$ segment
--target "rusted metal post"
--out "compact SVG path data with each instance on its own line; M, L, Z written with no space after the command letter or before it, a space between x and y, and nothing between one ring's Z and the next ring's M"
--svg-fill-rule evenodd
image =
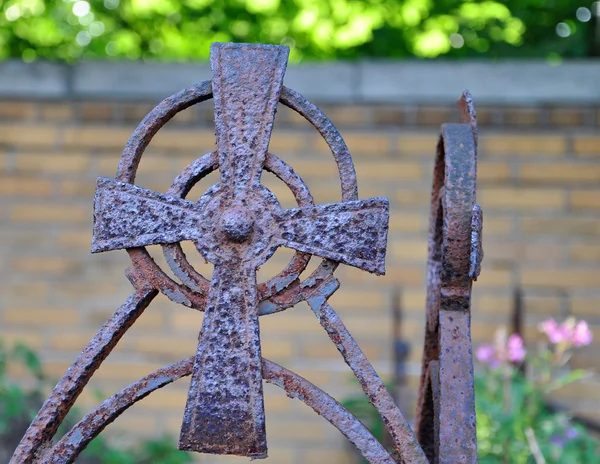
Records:
M459 102L462 124L444 124L438 145L434 174L429 238L427 316L422 371L415 431L430 463L476 463L477 457L472 347L470 333L470 302L472 282L478 278L483 255L481 245L482 217L481 210L475 203L477 156L477 128L476 117L470 94L465 92Z
M358 199L356 177L349 151L337 130L316 106L282 85L289 48L281 46L240 44L213 44L211 51L212 81L193 86L165 99L140 123L125 147L114 179L99 178L95 197L92 252L126 249L133 263L127 275L136 290L130 298L100 330L51 393L14 454L11 463L71 463L93 438L130 406L157 389L184 376L192 375L178 446L183 450L267 458L262 381L274 383L315 410L339 429L371 464L426 464L425 452L376 372L327 300L340 286L333 273L341 262L376 274L384 274L389 211L387 198ZM159 291L175 302L205 313L195 355L146 376L113 396L87 415L55 445L52 440L59 426L96 369ZM476 208L466 227L466 214L462 208L474 199L474 158L464 158L463 151L473 152L476 126L472 120L469 125L445 127L443 149L437 162L450 173L456 187L440 195L441 184L433 184L437 197L449 212L438 215L451 220L445 227L453 243L435 242L433 257L443 256L433 282L450 283L442 289L439 312L440 344L458 351L450 356L467 365L470 361L470 342L468 330L468 290L480 263L480 217ZM393 452L387 451L364 426L329 395L295 374L261 357L259 317L282 311L305 300L361 384L369 400L378 411L392 439ZM164 194L134 185L137 169L145 149L161 127L183 109L214 97L217 150L190 163ZM341 202L316 206L306 186L292 168L268 150L275 112L279 102L299 113L317 129L329 146L339 169ZM428 359L427 372L441 380L431 382L441 403L440 414L445 414L449 399L458 400L449 362L441 355ZM256 271L281 245L297 251L284 270L266 282L257 283ZM283 210L273 193L260 183L263 169L272 173L290 187L299 207ZM180 247L181 240L192 240L200 254L215 267L210 282L193 268ZM218 168L221 179L196 202L185 197L197 182ZM177 279L172 279L153 261L144 246L161 244L167 262ZM309 278L299 279L312 255L325 258ZM466 399L472 398L470 371L465 371ZM468 402L457 410L469 419ZM465 438L475 428L466 423ZM456 456L452 447L443 447L443 451ZM469 106L465 114L474 116Z

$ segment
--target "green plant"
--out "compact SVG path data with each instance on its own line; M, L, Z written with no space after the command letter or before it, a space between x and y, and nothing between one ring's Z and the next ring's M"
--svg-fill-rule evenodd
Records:
M477 358L483 366L483 370L476 378L476 405L479 458L482 464L503 463L527 464L532 463L595 463L600 452L600 443L583 427L573 422L567 413L555 411L548 406L548 395L554 391L590 375L582 369L570 370L567 363L574 350L591 342L591 333L585 322L569 318L560 325L551 319L540 325L540 330L547 335L547 341L539 345L536 350L526 353L521 338L514 333L507 339L505 330L498 331L494 345L483 345L477 349Z
M598 4L591 0L241 0L0 0L0 59L19 58L29 62L39 58L72 62L84 58L175 60L207 60L210 43L217 41L280 43L291 46L291 59L354 59L366 57L389 58L479 57L580 57L598 55L599 39L595 26Z
M44 393L53 384L44 373L40 359L34 351L20 343L8 348L0 339L0 462L8 462L13 452L31 421L37 413L45 397ZM92 441L76 462L83 464L182 464L192 462L191 456L187 453L178 451L169 437L141 441L137 446L124 449L117 448L101 435ZM26 388L10 381L8 374L11 369L25 369L29 374L30 385ZM59 436L77 422L82 414L74 407L65 420L58 434Z
M507 337L505 331L499 330L494 344L482 345L477 349L476 357L480 365L475 377L478 451L480 464L588 464L596 463L600 454L600 442L566 413L556 411L548 406L548 395L552 392L591 375L582 369L570 370L567 364L574 350L591 342L591 333L586 323L569 318L560 325L552 319L540 324L540 331L547 335L547 341L539 345L537 350L527 353L521 338L516 334ZM346 398L342 403L346 408L362 421L380 442L385 443L385 432L381 420L364 395Z

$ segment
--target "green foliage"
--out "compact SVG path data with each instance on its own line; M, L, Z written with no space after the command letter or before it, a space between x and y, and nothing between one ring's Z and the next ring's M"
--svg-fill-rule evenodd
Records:
M544 400L544 388L526 377L517 369L511 366L506 369L486 369L485 375L476 376L476 403L479 462L483 464L505 463L508 455L512 464L535 464L533 450L537 445L547 464L556 463L595 463L600 452L600 443L589 434L586 429L572 422L566 414L550 411ZM582 371L575 371L570 376L571 381L582 378ZM560 382L566 384L569 380L565 379Z
M538 351L526 353L520 337L514 334L507 338L505 330L499 330L496 336L495 345L483 345L478 348L476 357L482 364L475 377L478 456L480 464L541 464L561 464L565 463L596 464L600 455L600 442L583 427L572 421L568 414L551 410L547 402L549 393L590 376L588 372L580 369L570 370L567 364L574 350L591 342L591 333L585 321L578 322L571 318L560 325L551 320L540 325L540 331L548 335L549 342L538 346ZM385 443L385 430L377 412L364 395L345 399L342 404L352 413L361 420L381 443ZM521 362L526 359L526 369L514 361Z
M24 345L18 344L10 348L6 347L0 339L0 462L8 462L13 452L31 421L36 415L48 389L53 385L44 374L41 362L36 353ZM118 449L101 435L92 441L76 462L83 464L184 464L193 461L188 453L177 451L172 440L167 436L157 440L145 440L134 448ZM32 381L30 388L24 388L10 382L8 378L9 369L26 370ZM81 415L74 407L65 420L57 435L61 435L78 421Z
M30 61L40 58L69 61L86 58L154 59L167 60L204 60L208 58L210 43L217 41L280 43L290 45L292 60L376 57L412 57L431 58L439 56L460 57L484 56L493 57L579 57L599 54L600 37L594 36L595 13L600 7L589 0L241 0L0 0L0 59L19 58Z

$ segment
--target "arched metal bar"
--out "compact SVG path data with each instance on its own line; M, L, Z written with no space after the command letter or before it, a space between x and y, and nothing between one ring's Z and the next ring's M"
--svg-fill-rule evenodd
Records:
M140 316L158 292L153 288L146 286L137 289L115 313L107 321L88 344L55 387L42 406L38 414L29 427L11 459L10 464L28 464L37 462L37 455L49 447L58 428L82 391L92 376L126 332Z
M320 323L336 346L351 369L371 403L376 409L380 415L394 442L395 450L405 464L429 464L427 459L408 423L397 406L381 379L339 317L327 301L330 295L325 293L329 287L325 286L322 290L313 294L307 301Z
M72 464L77 457L94 438L131 406L159 388L191 374L194 358L190 357L171 365L157 370L127 387L106 400L94 410L89 413L64 436L43 458L43 463L62 464ZM268 360L262 359L262 371L264 380L285 390L288 396L301 400L333 425L353 443L364 457L372 464L394 464L394 461L385 449L366 428L363 424L332 397L302 377Z

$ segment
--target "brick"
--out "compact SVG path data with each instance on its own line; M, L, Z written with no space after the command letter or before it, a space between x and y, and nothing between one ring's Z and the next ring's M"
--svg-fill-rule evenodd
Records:
M401 189L397 189L395 199L396 197L396 202L400 205L428 207L431 201L431 194L429 190Z
M495 235L507 235L511 234L513 228L512 223L512 218L508 217L503 217L495 215L491 216L486 216L484 211L484 236Z
M276 154L279 152L297 152L304 149L307 137L297 133L298 132L284 131L272 132L268 150ZM313 136L319 135L317 134Z
M581 263L595 263L600 262L600 245L594 244L572 244L570 250L570 254L572 262Z
M539 108L521 108L513 107L511 108L506 108L504 111L504 123L509 126L529 126L538 124L540 120L540 112ZM478 115L479 117L479 110Z
M43 339L41 334L37 328L33 328L30 330L18 330L11 328L8 330L4 330L0 331L0 339L5 347L10 347L18 344L22 344L32 349L40 350L42 346Z
M5 101L0 103L0 118L11 120L30 120L35 118L37 111L36 104L31 102L17 101Z
M493 182L503 182L509 180L511 176L511 172L509 164L504 163L493 163L479 162L477 169L477 180L480 182L492 183Z
M540 217L523 217L521 220L521 230L526 233L536 235L578 236L584 236L595 237L600 236L600 220L596 219L580 217L538 218Z
M181 358L191 356L196 353L197 345L197 341L192 337L169 337L156 336L152 337L139 337L133 341L133 347L135 351L145 355L148 355L150 359L155 359L166 356L170 357Z
M535 314L552 315L557 316L561 313L562 307L562 300L560 297L550 296L534 296L525 294L523 298L523 307L526 315L531 313Z
M424 290L419 291L402 289L400 296L400 306L403 311L416 311L423 315L423 312L426 306L426 291Z
M198 153L208 153L216 149L216 137L214 131L206 129L182 130L163 129L156 134L150 145L151 148L171 150L192 150Z
M20 257L12 260L12 265L14 270L32 273L61 273L78 269L81 265L76 261L64 258L54 257Z
M513 281L512 272L508 270L498 269L493 269L483 268L477 282L477 287L510 287Z
M566 151L566 140L560 136L538 135L515 135L504 134L500 135L489 135L481 138L479 147L485 154L494 155L552 155L550 156L563 155Z
M52 153L40 154L20 153L16 159L16 166L18 170L29 172L50 172L54 173L71 172L80 172L88 170L90 158L86 155Z
M337 106L321 108L324 114L333 122L336 127L343 127L360 125L367 121L368 109L363 106L349 105L335 105Z
M269 440L276 443L281 440L290 440L302 442L311 441L321 441L327 434L331 426L324 420L315 415L315 420L311 421L295 420L282 420L280 425L272 429L268 432L269 436ZM269 459L273 459L269 449Z
M516 188L483 188L478 190L478 195L479 201L484 210L487 208L507 208L521 210L531 209L535 210L544 209L559 209L566 206L566 195L561 189L538 189Z
M596 288L600 283L600 271L588 269L564 268L558 269L527 269L521 271L521 284L525 286L559 288L583 288L587 287Z
M414 163L383 162L359 162L355 163L356 172L359 180L366 179L376 180L413 179L420 179L422 175L421 165Z
M336 310L345 311L349 310L370 313L374 311L381 311L385 310L389 307L390 301L382 291L370 291L366 289L356 290L341 287L343 288L334 294L329 300L330 303Z
M600 190L593 190L589 191L585 190L579 190L570 192L569 199L570 206L575 210L600 210Z
M0 195L6 195L10 196L14 195L23 196L46 196L50 194L52 189L52 185L49 180L27 178L5 177L0 177Z
M445 123L457 121L456 109L452 108L452 110L448 107L432 107L422 106L417 111L417 115L416 117L418 125L431 125L438 126Z
M573 141L573 147L575 154L580 155L600 155L600 136L576 136Z
M89 207L75 206L76 205L68 206L50 204L42 205L40 204L36 205L30 204L28 205L20 205L11 207L11 218L13 221L34 222L48 222L52 223L73 222L86 222L92 219Z
M293 347L291 342L279 340L277 341L265 340L261 340L261 345L262 355L269 359L276 360L280 360L290 358L293 354Z
M96 185L95 181L91 180L80 181L82 180L63 180L60 184L60 191L63 195L79 197L79 198L87 196L91 199L95 192ZM112 176L116 172L116 168L111 174Z
M48 295L48 283L44 281L34 281L29 279L25 282L7 283L0 285L0 294L3 294L6 299L6 304L12 304L9 302L21 299L31 301L35 299L45 300Z
M0 144L4 144L17 147L52 147L58 142L58 134L56 128L51 126L43 125L5 124L0 124Z
M600 181L600 166L588 164L584 165L554 164L526 164L519 167L521 181L536 183L558 183L562 182L569 183L596 182Z
M132 103L130 104L124 104L122 107L122 116L125 121L129 123L133 123L137 124L154 108L154 104L138 103Z
M395 214L393 211L390 215L389 230L392 232L422 232L428 229L429 220L425 214L410 214L399 211Z
M425 263L428 255L428 245L427 241L411 241L406 240L399 242L391 243L391 255L399 262L415 262Z
M478 314L483 313L492 315L504 315L508 316L512 312L513 306L513 301L511 297L488 296L483 296L481 297L475 297L472 302L472 310L473 314Z
M415 286L423 285L425 278L425 272L423 267L415 268L388 267L386 270L386 276L385 280L379 279L381 284L386 283L389 285L397 285L401 284ZM363 274L363 279L368 278L363 271L357 271ZM371 277L373 280L375 277Z
M339 177L339 171L332 157L330 160L318 161L294 161L293 168L303 179L322 178Z
M351 153L362 154L388 154L391 147L389 134L385 132L378 133L372 132L374 133L364 133L360 134L356 133L351 133L344 136L347 145Z
M427 155L433 160L435 157L439 137L439 133L429 133L431 134L415 135L400 135L398 142L398 152L402 155Z
M325 344L319 344L311 343L303 346L302 349L302 357L321 359L338 359L341 355L333 343ZM379 346L377 346L361 343L360 347L367 358L372 361L380 359L381 355Z
M148 172L157 173L168 173L172 171L171 157L166 154L154 154L144 153L141 159L139 166L138 173ZM110 156L104 155L97 158L98 167L102 173L110 173L112 176L116 172L121 156Z
M43 120L52 121L58 121L62 122L71 120L73 116L73 108L72 104L68 103L47 103L40 106L40 115Z
M79 324L80 316L80 311L75 309L69 309L47 308L43 309L35 308L7 308L4 312L4 322L8 324L19 324L37 326L75 326Z
M396 106L391 106L389 107L377 107L373 108L372 113L372 119L374 124L379 125L390 125L399 126L405 123L405 117L404 108Z
M82 103L80 107L79 117L84 121L90 121L94 122L101 121L110 121L113 117L113 107L111 104L97 103Z
M58 241L59 245L66 247L73 248L71 247L81 248L87 250L91 249L92 233L91 229L79 232L63 232L59 234Z
M550 124L558 126L574 126L581 125L584 121L585 114L585 110L578 108L552 108L549 113L549 120Z
M570 310L572 315L579 318L597 317L599 312L600 304L600 297L596 298L576 298L578 297L570 299Z
M87 125L89 126L70 127L64 130L64 143L66 147L80 147L98 149L115 149L122 150L133 131L133 127L129 128L106 126L99 126ZM153 138L152 144L156 143Z

